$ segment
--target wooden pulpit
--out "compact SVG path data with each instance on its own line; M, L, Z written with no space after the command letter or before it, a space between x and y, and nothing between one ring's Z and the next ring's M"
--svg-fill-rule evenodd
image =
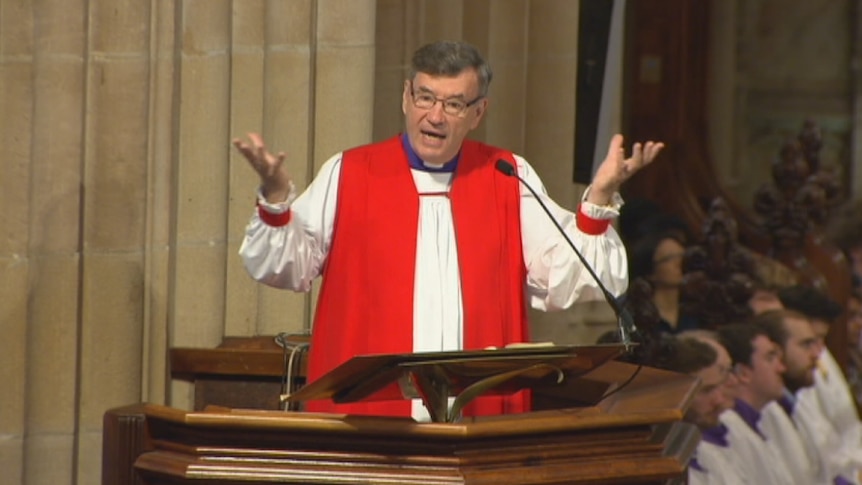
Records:
M600 484L604 483L663 484L684 478L687 463L700 438L697 429L681 420L696 387L696 380L689 376L610 360L544 391L534 390L540 410L522 414L467 418L454 422L417 423L413 419L232 408L211 406L201 411L186 411L150 404L138 404L106 412L104 423L103 485L210 484L496 484Z

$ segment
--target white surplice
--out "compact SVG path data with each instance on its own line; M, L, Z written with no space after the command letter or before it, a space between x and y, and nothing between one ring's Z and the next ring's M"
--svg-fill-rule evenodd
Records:
M720 419L723 424L729 428L727 439L735 456L736 468L747 483L757 484L784 485L802 485L791 476L789 471L790 467L776 447L770 440L759 434L747 424L733 408L721 413Z
M725 447L704 441L700 441L694 454L701 469L692 466L688 467L688 485L755 485L755 483L743 476L738 466L738 460L733 449L729 446Z
M271 286L298 291L308 291L314 278L320 275L331 243L341 159L340 153L326 162L315 179L298 198L294 190L286 203L270 204L260 201L266 210L275 214L291 210L291 223L274 228L263 222L255 209L247 228L240 252L247 270L254 279ZM417 249L414 321L418 343L414 350L460 350L460 338L447 337L440 341L426 337L441 334L444 327L455 329L450 334L458 335L462 319L459 268L450 204L447 197L431 195L421 197ZM604 298L596 284L529 191L522 186L521 215L523 254L528 273L526 285L531 307L546 311L566 308L577 302ZM560 207L548 197L538 176L525 159L515 156L518 172L538 193L594 270L613 294L620 295L627 287L627 264L625 248L612 226L603 235L587 235L577 229L574 214ZM412 170L417 189L423 193L448 192L451 174ZM582 210L593 219L608 219L617 216L621 201L617 195L612 206L605 207L582 202Z
M849 385L841 368L831 353L825 346L818 358L819 367L815 372L815 383L813 387L800 390L797 396L799 400L806 401L810 399L816 399L821 410L834 427L848 447L862 447L862 426L857 411L855 401L851 393Z
M820 401L811 395L815 392L813 388L805 388L796 393L798 397L791 416L793 421L812 452L817 454L824 465L830 472L832 476L840 476L852 483L859 483L859 475L862 470L862 448L858 444L850 445L846 442L842 435L835 430L833 423L829 421L820 406Z
M834 476L826 466L822 463L818 454L808 446L805 439L787 413L777 401L772 401L763 408L761 415L760 428L770 441L784 458L789 470L799 483L814 485L832 485Z

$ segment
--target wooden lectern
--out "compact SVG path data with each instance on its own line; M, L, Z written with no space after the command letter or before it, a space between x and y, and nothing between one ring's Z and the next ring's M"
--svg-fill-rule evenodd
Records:
M576 372L559 385L533 389L540 410L518 415L469 418L456 422L417 423L413 419L210 407L202 411L189 412L150 404L138 404L106 412L104 426L103 485L208 484L494 484L665 484L681 478L700 437L696 428L680 421L696 387L696 380L688 376L611 360ZM547 367L531 367L532 371L518 373L519 379L545 380ZM325 387L335 394L341 392L335 382L349 382L336 375ZM404 362L404 355L385 359L390 370L393 362ZM568 374L584 362L582 358L563 372ZM550 367L573 362L562 357Z
M568 390L572 400L567 407L571 407L576 402L588 405L596 404L612 384L586 386L582 376L622 353L625 348L619 344L580 346L557 346L550 344L519 344L508 348L473 351L423 352L414 353L366 355L352 358L318 379L286 397L288 402L299 402L318 399L330 399L336 403L389 400L416 399L423 403L433 422L453 422L460 419L460 411L475 398L484 395L503 395L526 389L540 392Z

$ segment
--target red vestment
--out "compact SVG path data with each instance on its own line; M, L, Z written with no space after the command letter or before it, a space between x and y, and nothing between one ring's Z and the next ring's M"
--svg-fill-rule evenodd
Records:
M314 322L308 372L310 382L356 355L411 352L413 348L413 307L419 198L400 136L385 141L349 150L343 153L332 242L323 273L323 279ZM522 254L519 180L496 171L495 163L499 158L515 164L513 153L467 139L463 145L449 194L457 245L461 282L465 351L529 340L525 296L526 269ZM336 405L329 401L307 402L308 411L403 416L410 416L410 400ZM464 416L523 412L528 410L528 394L521 392L511 396L479 398L464 410Z

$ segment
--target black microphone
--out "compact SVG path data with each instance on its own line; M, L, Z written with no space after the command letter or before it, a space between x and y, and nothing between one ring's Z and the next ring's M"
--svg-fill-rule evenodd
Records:
M614 296L607 288L581 253L534 189L522 178L518 175L514 166L506 160L499 159L496 163L495 168L505 175L517 178L533 195L536 200L571 248L598 286L607 302L612 309L617 319L621 342L628 350L631 343L631 336L636 330L632 315L627 308L622 307Z

